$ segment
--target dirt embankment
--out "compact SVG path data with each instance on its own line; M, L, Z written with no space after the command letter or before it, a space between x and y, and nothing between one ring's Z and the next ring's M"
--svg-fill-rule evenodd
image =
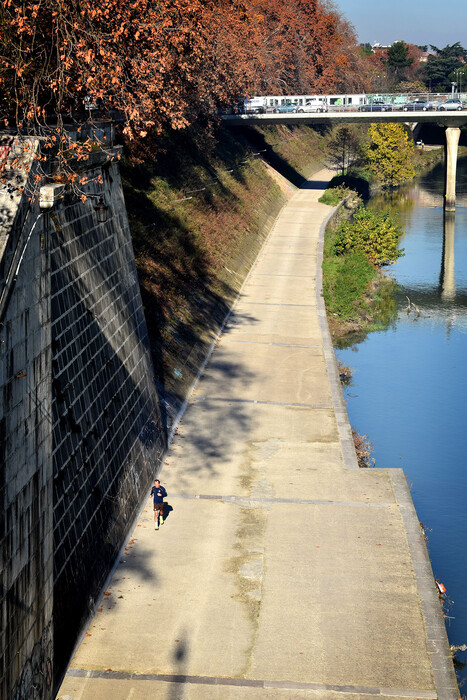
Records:
M158 388L167 410L166 422L169 429L192 383L280 208L305 178L322 167L325 133L306 126L292 128L281 126L262 129L229 130L220 128L214 133L188 131L172 134L161 140L157 157L138 166L123 162L122 169L126 199Z

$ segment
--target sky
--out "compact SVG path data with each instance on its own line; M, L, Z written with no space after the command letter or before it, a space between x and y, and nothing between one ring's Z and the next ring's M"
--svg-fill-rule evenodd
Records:
M379 2L374 0L334 0L336 4L345 16L354 26L358 35L359 42L389 44L399 40L418 45L432 44L440 48L459 42L467 49L467 0L383 0Z

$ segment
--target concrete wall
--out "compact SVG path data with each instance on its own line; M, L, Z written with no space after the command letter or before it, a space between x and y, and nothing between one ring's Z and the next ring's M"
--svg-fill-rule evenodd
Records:
M51 698L53 653L52 644L53 567L52 496L52 438L50 377L51 355L50 333L51 329L49 281L50 272L45 220L36 203L31 203L19 190L26 182L31 161L29 157L13 171L6 171L7 182L0 192L0 466L0 565L1 587L0 662L0 697L6 700L13 696L19 700L35 697ZM16 153L10 154L10 162Z
M93 610L95 601L158 469L165 444L154 381L146 329L125 207L117 164L100 163L98 155L86 172L91 181L85 190L87 195L102 194L108 208L108 221L99 224L94 207L99 201L92 195L83 202L70 195L51 215L51 290L52 346L54 515L54 613L56 678L63 671L82 625Z
M1 664L1 700L53 697L53 688L65 670L83 624L87 620L133 522L146 498L164 452L166 431L162 425L130 235L117 164L109 163L104 154L94 154L82 170L89 182L78 191L67 193L48 213L41 212L38 202L18 192L4 192L0 238L2 269L0 386L2 393L0 424L2 459L0 470L0 494L2 501L0 539L2 587ZM99 224L95 209L101 195L108 207L108 221Z

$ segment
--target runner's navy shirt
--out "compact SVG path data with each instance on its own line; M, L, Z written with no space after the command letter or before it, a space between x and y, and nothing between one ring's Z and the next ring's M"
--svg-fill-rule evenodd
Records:
M165 488L162 485L157 488L153 486L153 487L150 494L154 496L154 503L162 503L164 497L167 497L167 493Z

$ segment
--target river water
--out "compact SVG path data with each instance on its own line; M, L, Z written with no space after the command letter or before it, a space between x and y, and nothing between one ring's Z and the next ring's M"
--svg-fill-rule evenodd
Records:
M398 316L387 330L370 333L363 341L336 351L338 359L353 370L352 382L344 391L351 425L373 443L375 467L401 467L407 477L419 519L425 525L434 575L446 586L448 598L454 602L448 609L447 630L450 644L467 644L467 558L464 553L467 542L467 185L467 158L459 161L457 181L458 205L455 217L443 218L443 165L399 192L398 202L380 197L373 202L373 206L391 208L406 231L401 244L406 255L386 270L400 285L397 292ZM458 669L459 680L466 684L461 690L467 690L467 667ZM467 660L467 652L456 654L461 667Z

